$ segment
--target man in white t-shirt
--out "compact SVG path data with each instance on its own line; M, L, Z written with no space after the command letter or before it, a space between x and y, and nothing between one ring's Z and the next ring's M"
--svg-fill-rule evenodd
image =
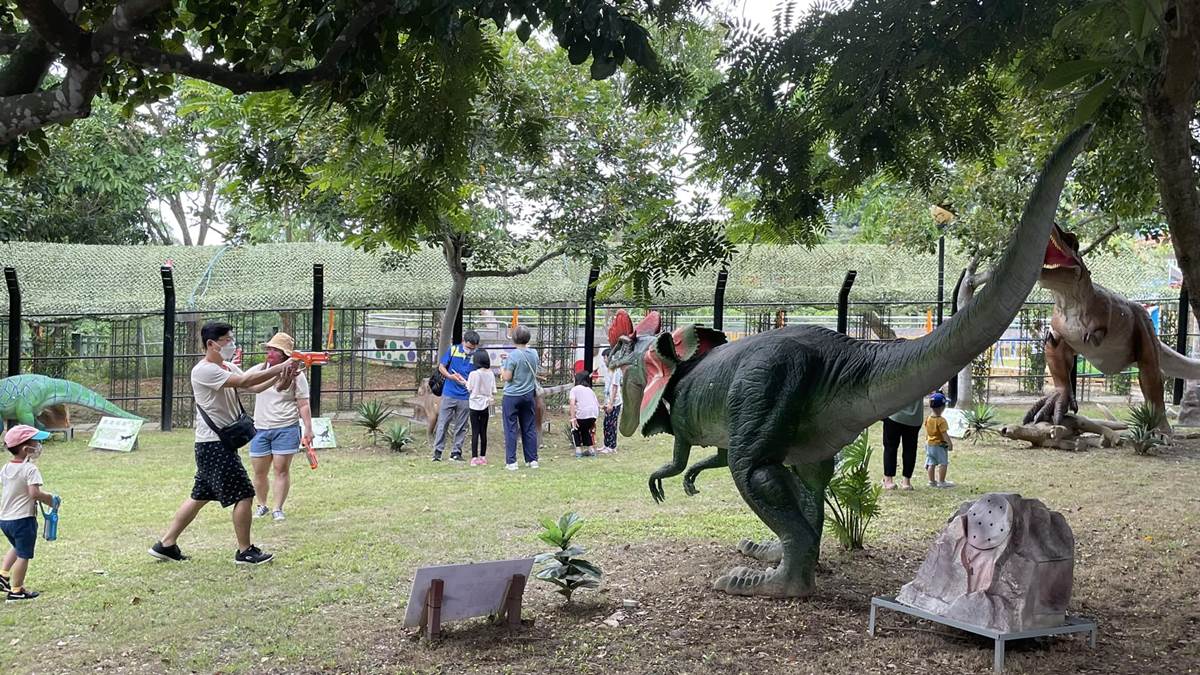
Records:
M257 503L253 515L256 519L272 512L274 521L283 521L285 517L283 507L290 488L290 468L292 460L301 447L311 445L313 436L308 381L303 373L297 373L294 378L285 377L250 388L256 395L254 414L256 433L250 445L250 454ZM294 339L286 333L278 333L263 345L266 349L266 361L249 369L247 373L254 373L287 361L294 351ZM269 509L266 503L272 485L267 476L274 466L273 488L275 495L274 510Z
M231 325L221 322L208 322L202 327L200 334L206 356L191 370L191 383L197 407L194 425L196 471L191 496L181 504L164 536L148 551L153 557L168 561L186 561L176 542L177 538L209 501L219 501L222 507L233 506L233 522L237 545L234 563L256 565L270 561L273 556L252 545L250 538L251 511L254 488L237 453L237 448L225 447L215 429L228 427L239 418L241 411L236 390L274 381L287 370L296 368L293 360L248 375L230 362L237 350Z

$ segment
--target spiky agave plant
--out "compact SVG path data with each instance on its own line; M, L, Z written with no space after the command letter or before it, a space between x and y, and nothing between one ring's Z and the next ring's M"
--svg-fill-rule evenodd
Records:
M357 410L358 416L354 424L364 428L367 434L371 437L373 446L377 441L379 436L382 432L384 423L394 412L384 408L383 403L377 401L364 402L359 405Z
M842 449L839 455L834 474L828 485L825 496L825 503L829 506L832 516L827 522L827 527L832 530L845 550L862 549L867 526L881 511L882 488L871 479L869 465L873 450L868 441L868 434L864 431L856 440Z
M967 425L966 436L976 443L992 434L998 433L995 422L997 413L995 408L985 403L979 403L963 414Z
M1136 454L1143 455L1149 454L1153 449L1165 444L1165 439L1160 429L1165 419L1165 411L1157 410L1146 402L1130 408L1127 434L1134 448Z

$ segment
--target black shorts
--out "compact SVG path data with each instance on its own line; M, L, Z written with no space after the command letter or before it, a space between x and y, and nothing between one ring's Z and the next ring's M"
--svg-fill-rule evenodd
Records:
M596 419L594 418L576 419L577 428L572 430L573 440L575 447L590 447L594 446L594 434Z
M227 450L220 441L195 443L195 459L197 468L191 498L198 501L218 501L222 507L227 507L245 499L254 497L255 491L242 462L236 451Z

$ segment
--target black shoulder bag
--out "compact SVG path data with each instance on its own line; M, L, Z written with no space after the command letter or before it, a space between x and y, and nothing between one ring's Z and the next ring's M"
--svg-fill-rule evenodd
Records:
M217 434L223 446L227 449L234 452L251 442L256 433L253 419L247 415L241 402L240 397L235 394L240 412L238 418L231 424L223 428L218 428L209 416L197 402L197 407L207 425Z

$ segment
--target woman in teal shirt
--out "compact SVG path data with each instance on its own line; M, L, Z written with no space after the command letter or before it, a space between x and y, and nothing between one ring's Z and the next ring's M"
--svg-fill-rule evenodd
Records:
M531 336L529 330L519 324L511 334L516 349L508 355L500 373L505 384L502 402L503 420L506 448L506 470L517 471L516 449L518 433L521 437L525 462L528 468L538 469L538 432L535 421L536 376L539 368L539 358L536 351L528 347Z

